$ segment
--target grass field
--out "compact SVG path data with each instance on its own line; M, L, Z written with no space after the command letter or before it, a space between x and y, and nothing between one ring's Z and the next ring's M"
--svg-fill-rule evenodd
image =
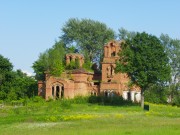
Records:
M108 106L93 104L84 103L80 104L74 103L67 101L53 101L49 102L31 102L24 106L4 106L0 108L0 134L3 135L67 135L121 135L119 134L132 135L180 135L180 108L176 107L169 106L163 105L150 104L150 111L143 111L138 105L134 106Z

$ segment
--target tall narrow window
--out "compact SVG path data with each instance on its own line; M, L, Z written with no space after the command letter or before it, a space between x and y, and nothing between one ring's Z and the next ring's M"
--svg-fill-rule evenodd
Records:
M54 98L54 85L52 88L52 95Z
M113 66L111 66L111 72L110 70L111 74L112 76L114 72Z
M129 92L127 92L127 99L130 100L131 100L131 93Z
M62 86L61 89L61 98L65 97L64 96L64 86Z
M105 94L105 97L108 97L108 92L106 90L104 94Z
M59 86L56 86L56 98L59 98L59 94L60 90Z

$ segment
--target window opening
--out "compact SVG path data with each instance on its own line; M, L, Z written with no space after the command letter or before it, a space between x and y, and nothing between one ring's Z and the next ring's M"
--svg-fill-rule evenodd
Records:
M104 94L105 94L105 97L108 97L108 92L106 90Z
M61 90L61 98L65 97L64 96L64 87L62 85Z
M56 98L59 98L60 87L58 86L56 86Z
M131 93L129 91L127 94L128 100L131 100Z
M52 95L54 98L54 85L52 88Z
M111 57L114 57L116 53L115 52L115 51L111 53Z

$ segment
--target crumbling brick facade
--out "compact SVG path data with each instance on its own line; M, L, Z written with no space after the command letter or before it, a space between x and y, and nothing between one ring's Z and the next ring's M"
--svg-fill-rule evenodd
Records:
M115 73L116 63L116 61L120 59L119 58L118 54L121 50L121 45L124 41L115 41L113 40L104 45L104 57L102 63L102 74L98 74L90 73L81 68L84 62L84 58L83 55L74 53L68 54L66 54L66 62L67 66L71 61L76 61L74 60L79 59L80 69L76 69L74 70L70 73L65 72L59 77L50 76L49 74L46 74L46 78L44 82L40 81L39 80L38 86L39 90L38 91L38 95L42 96L46 99L53 98L51 99L64 98L73 98L76 96L100 95L103 95L108 97L112 97L116 95L122 96L124 99L128 99L139 102L140 100L140 89L137 87L131 87L131 89L128 85L129 81L127 74L123 73Z

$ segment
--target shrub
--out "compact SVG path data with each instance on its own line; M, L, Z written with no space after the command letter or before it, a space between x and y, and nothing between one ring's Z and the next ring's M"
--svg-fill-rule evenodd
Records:
M3 104L5 102L2 100L0 100L0 104Z
M45 100L40 96L36 96L32 98L33 103L34 102L39 102L37 103L41 102L44 102Z
M167 91L166 87L164 87L156 85L150 85L148 89L146 90L144 94L145 98L146 103L147 102L156 103L167 103Z
M89 99L89 101L87 102L92 103L97 103L101 105L115 105L113 106L122 105L133 105L132 101L122 99L124 98L120 96L107 97L103 96L90 96Z
M60 101L60 106L65 109L70 109L72 107L71 103L72 101L67 99L63 99L61 100Z
M77 96L73 99L72 98L72 102L76 104L81 104L88 103L88 98L90 97Z
M180 106L180 96L178 95L176 95L173 99L172 105L175 105Z

